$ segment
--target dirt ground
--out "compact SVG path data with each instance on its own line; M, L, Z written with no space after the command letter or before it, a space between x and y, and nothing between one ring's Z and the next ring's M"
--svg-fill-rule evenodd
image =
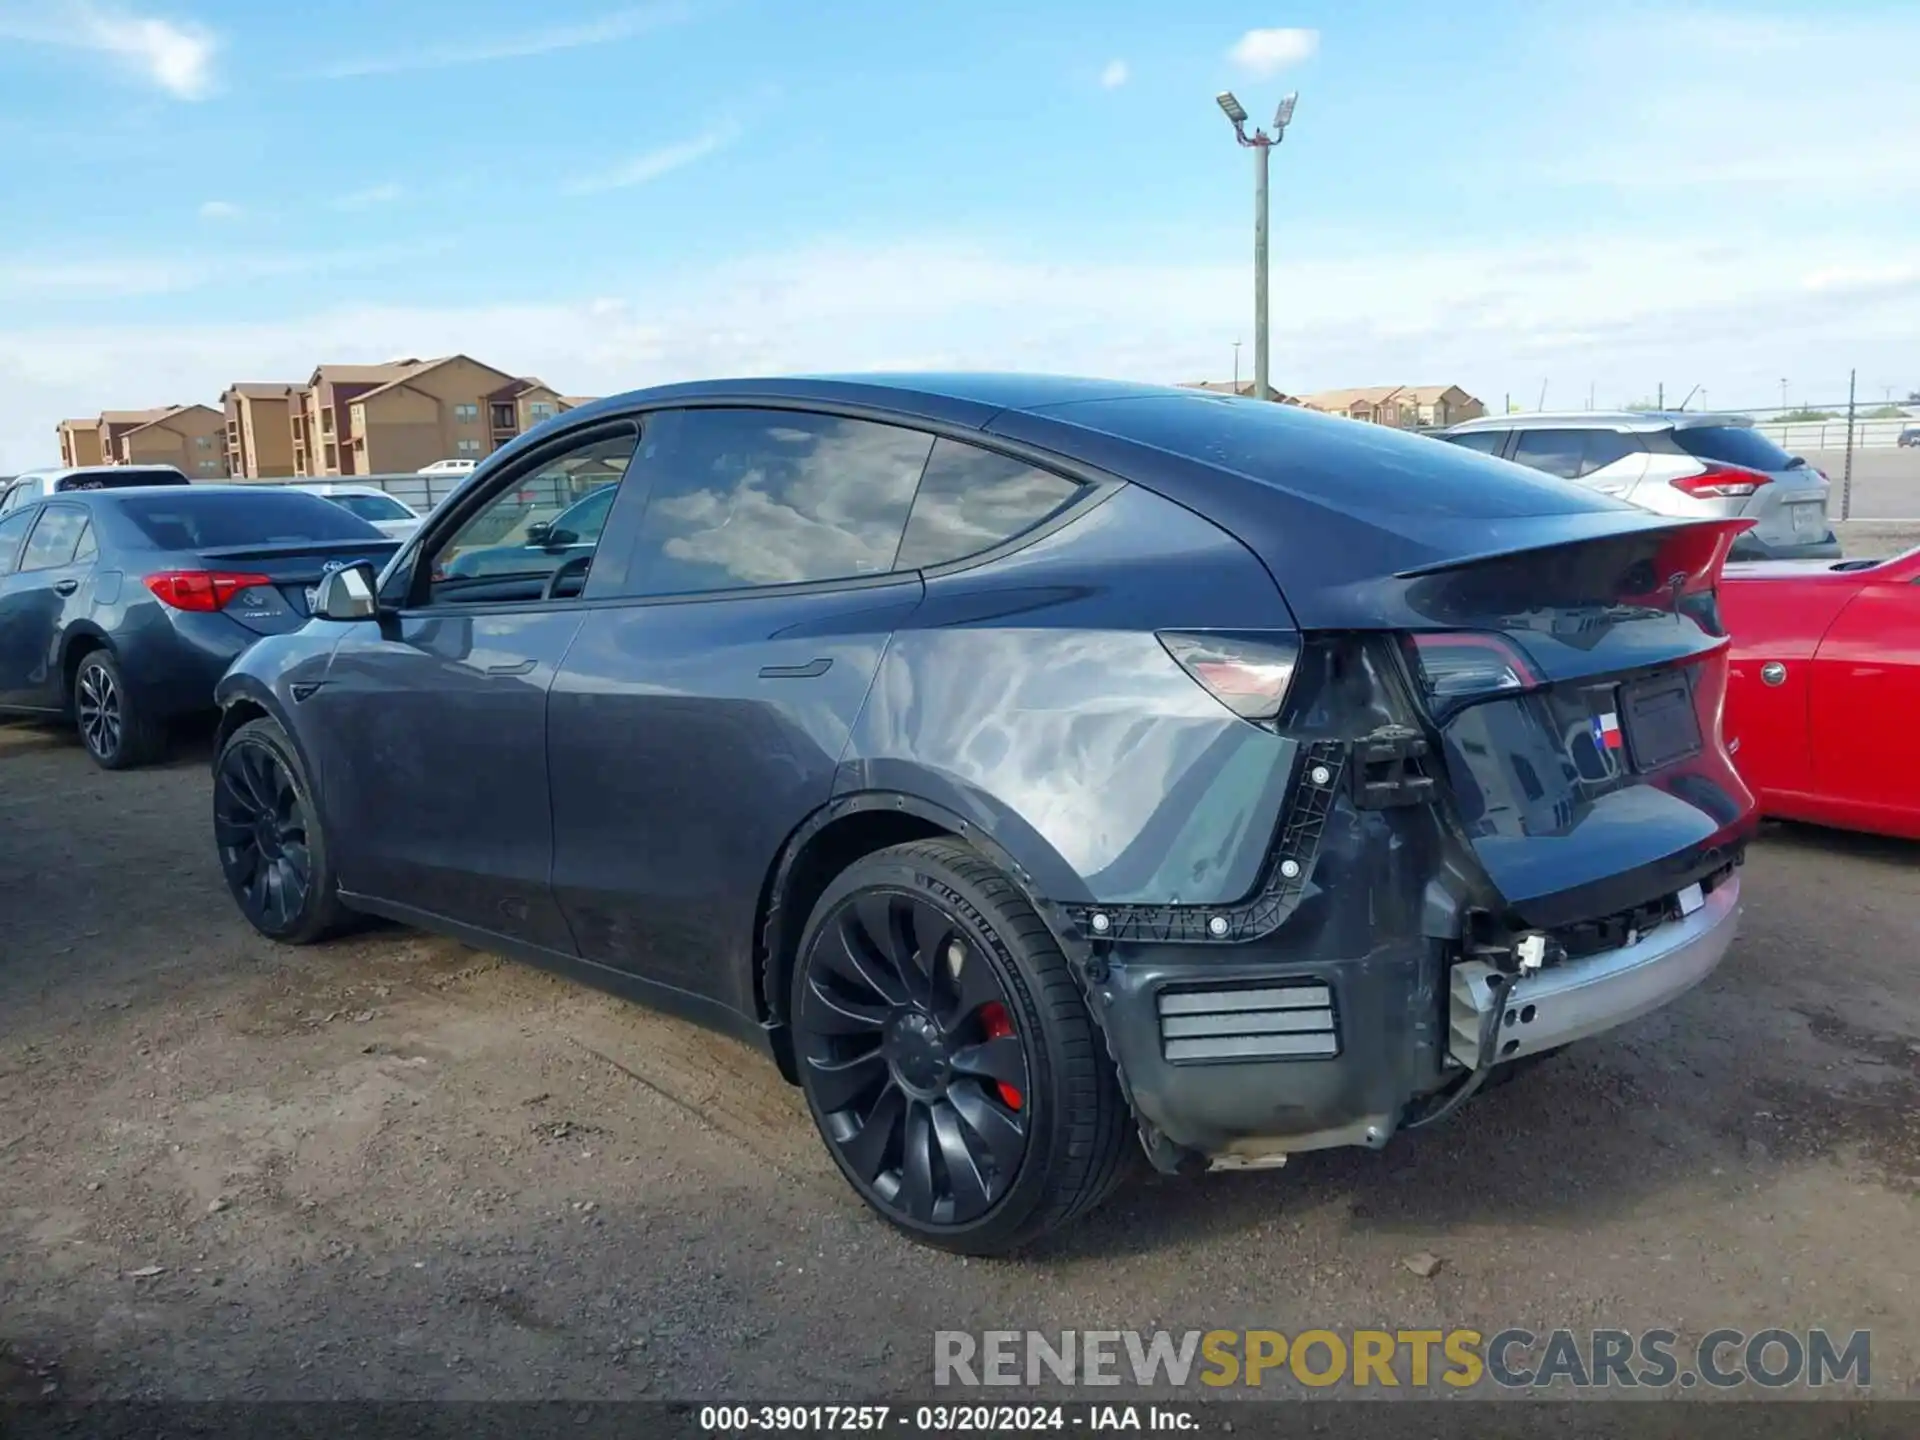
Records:
M831 1169L798 1101L769 1067L733 1043L453 943L386 929L306 952L275 948L247 930L224 892L210 848L205 746L149 772L104 776L55 733L0 726L0 1398L854 1398L928 1391L933 1330L1003 1328L1615 1327L1872 1329L1875 1394L1920 1395L1920 867L1916 848L1809 830L1773 829L1749 860L1744 936L1711 983L1667 1011L1580 1046L1477 1102L1447 1127L1402 1138L1384 1152L1307 1155L1280 1171L1178 1182L1144 1177L1088 1222L1022 1262L966 1262L913 1248L865 1214ZM1424 1279L1404 1263L1422 1251L1441 1261Z

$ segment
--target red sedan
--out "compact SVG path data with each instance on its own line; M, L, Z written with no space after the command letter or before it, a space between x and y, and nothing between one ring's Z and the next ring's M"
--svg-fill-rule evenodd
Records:
M1920 840L1920 567L1920 548L1891 559L1752 563L1727 566L1720 591L1722 614L1734 641L1724 731L1741 772L1768 815Z

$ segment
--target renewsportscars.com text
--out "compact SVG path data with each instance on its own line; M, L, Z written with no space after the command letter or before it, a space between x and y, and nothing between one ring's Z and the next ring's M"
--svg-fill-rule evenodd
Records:
M1107 1331L935 1331L933 1353L935 1386L1188 1386L1446 1388L1714 1388L1850 1385L1863 1388L1871 1384L1871 1333L1856 1330L1837 1340L1837 1332L1717 1329L1691 1342L1668 1330L1557 1329L1543 1333L1512 1327L1492 1334L1460 1328L1281 1332L1272 1330Z

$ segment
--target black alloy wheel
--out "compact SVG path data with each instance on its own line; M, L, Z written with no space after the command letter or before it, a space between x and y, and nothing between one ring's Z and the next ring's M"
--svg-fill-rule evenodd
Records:
M845 902L818 938L801 1004L802 1060L831 1145L882 1205L922 1224L962 1225L978 1219L1005 1193L1025 1156L1027 1063L1022 1043L1011 1027L1005 990L958 924L926 897L894 891L867 891Z
M215 764L214 823L216 846L226 883L248 921L265 936L288 943L307 943L333 928L341 915L315 811L297 763L275 723L258 719L241 727L224 745Z
M811 1112L839 1167L869 1206L914 1237L966 1253L1002 1253L1098 1202L1117 1180L1128 1128L1126 1108L1073 978L1044 924L998 871L959 843L926 840L867 857L827 889L803 938L790 1007L796 1062Z

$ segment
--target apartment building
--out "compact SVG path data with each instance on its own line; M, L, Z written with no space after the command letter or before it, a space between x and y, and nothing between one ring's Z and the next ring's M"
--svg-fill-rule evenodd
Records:
M64 420L57 426L62 464L168 463L197 479L323 477L405 473L445 458L479 459L531 429L592 397L564 396L537 377L512 375L463 354L432 359L402 358L378 364L319 364L304 382L237 381L226 386L217 408L199 404L103 412L95 419Z
M291 423L294 474L312 476L331 476L376 472L356 470L348 433L351 404L355 399L395 379L423 363L414 357L370 365L323 364L317 367L297 395Z
M1301 403L1313 409L1371 423L1409 429L1443 427L1485 415L1485 404L1455 384L1430 386L1380 386L1318 392L1302 397Z
M144 411L106 411L100 417L105 465L165 464L177 467L192 479L209 480L225 479L228 473L224 418L221 412L202 404L168 406Z
M1193 388L1221 394L1252 398L1255 392L1255 383L1251 380L1238 381L1202 381L1182 382L1181 388ZM1280 391L1269 382L1270 399L1279 403L1297 405L1302 403L1298 398Z
M59 442L60 464L63 468L97 466L105 463L102 449L101 422L97 419L70 419L60 421L57 428Z
M224 416L226 457L229 476L252 479L294 476L293 415L299 387L289 382L234 382L220 396Z

